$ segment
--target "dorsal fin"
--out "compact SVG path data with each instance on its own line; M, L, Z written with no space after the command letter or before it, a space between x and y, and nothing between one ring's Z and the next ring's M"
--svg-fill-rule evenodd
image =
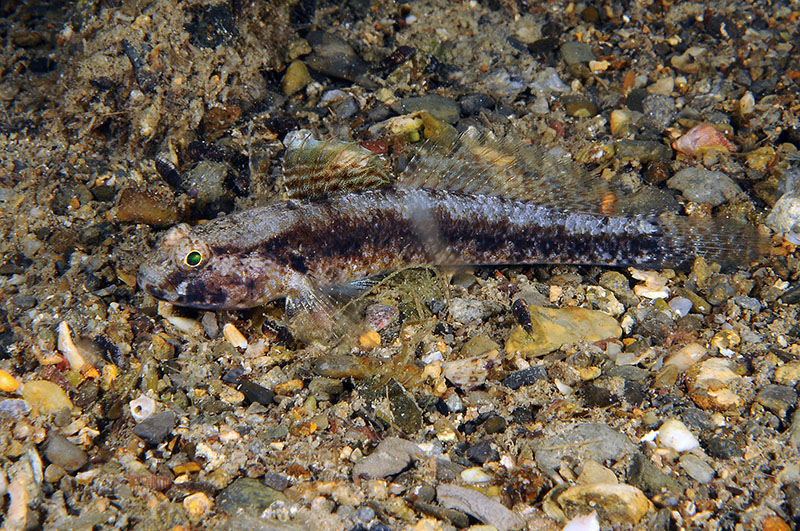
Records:
M391 181L388 162L381 156L354 143L335 140L321 141L314 139L311 132L306 130L299 130L288 134L284 142L287 149L283 167L283 179L282 184L290 198L316 199L349 192L382 188L390 185Z
M445 146L435 142L428 142L412 160L398 179L399 186L419 188L433 188L514 199L550 206L567 211L607 215L619 215L623 210L619 192L601 178L591 176L572 162L510 136L499 138L490 133L470 127L453 142Z

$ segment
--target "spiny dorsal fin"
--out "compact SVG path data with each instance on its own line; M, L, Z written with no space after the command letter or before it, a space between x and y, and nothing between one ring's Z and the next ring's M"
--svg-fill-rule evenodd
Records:
M382 188L390 185L391 181L388 163L384 158L362 147L358 143L342 142L337 140L319 141L313 138L312 133L306 130L299 130L288 134L284 142L287 148L283 170L283 184L289 197L294 198L316 199L349 192Z
M498 138L491 133L470 127L448 146L432 142L425 145L398 178L398 185L416 188L433 188L514 199L550 206L567 211L607 215L617 215L623 211L619 193L601 178L591 176L571 162L509 136Z

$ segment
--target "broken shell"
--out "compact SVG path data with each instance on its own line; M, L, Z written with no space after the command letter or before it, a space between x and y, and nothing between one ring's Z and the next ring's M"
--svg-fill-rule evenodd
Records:
M672 143L672 147L677 151L685 155L694 157L706 150L714 150L734 152L738 151L738 147L734 144L722 133L717 128L710 124L706 123L702 123L691 129Z
M130 402L129 403L131 414L137 424L150 417L155 412L156 404L154 400L142 394L140 397Z
M57 342L59 351L63 354L72 369L79 372L83 369L86 364L86 362L73 342L69 325L63 320L58 327L58 338Z

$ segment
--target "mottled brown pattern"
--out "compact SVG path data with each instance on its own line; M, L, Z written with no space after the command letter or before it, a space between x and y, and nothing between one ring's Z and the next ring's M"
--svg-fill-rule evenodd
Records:
M139 282L155 296L190 306L206 308L236 308L252 306L293 293L304 293L318 285L331 285L360 279L406 266L428 265L568 263L649 267L679 265L697 254L745 259L760 247L748 248L748 242L759 241L751 229L730 225L700 225L682 218L664 221L646 217L616 217L567 212L555 208L491 196L427 189L384 189L345 194L317 201L287 203L248 211L210 222L187 233L174 233L141 270ZM196 247L210 254L198 268L177 268L171 264L182 264L182 254Z

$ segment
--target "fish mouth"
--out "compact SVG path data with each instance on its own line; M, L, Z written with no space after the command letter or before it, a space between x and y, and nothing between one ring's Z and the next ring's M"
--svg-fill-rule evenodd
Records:
M137 283L142 290L154 297L167 302L174 302L178 299L177 294L172 286L164 286L166 281L159 282L154 280L155 275L149 269L146 265L141 265L137 277Z

